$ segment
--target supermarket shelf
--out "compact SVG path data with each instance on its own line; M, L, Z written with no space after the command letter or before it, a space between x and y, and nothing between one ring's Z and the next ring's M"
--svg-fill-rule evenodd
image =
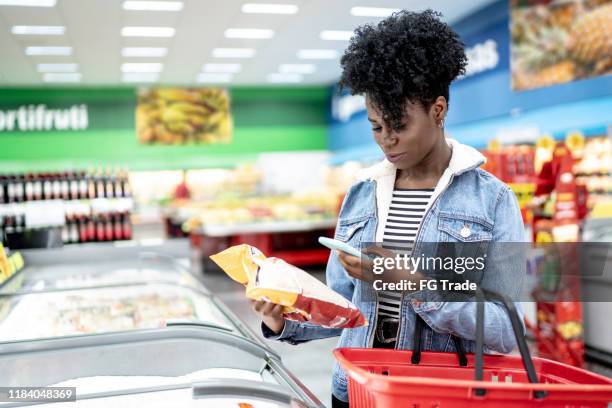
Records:
M309 231L323 229L333 229L336 225L336 219L329 219L318 221L288 221L266 222L235 224L211 224L205 225L193 231L195 233L211 237L221 237L225 236L249 234L272 233L290 232Z

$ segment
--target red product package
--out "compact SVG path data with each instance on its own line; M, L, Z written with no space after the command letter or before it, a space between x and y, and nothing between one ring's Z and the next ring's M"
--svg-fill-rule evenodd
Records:
M248 245L237 245L210 257L233 279L245 285L247 297L254 300L264 300L285 306L284 318L331 328L352 328L367 325L366 319L355 305L306 272L278 258L267 258L258 249Z

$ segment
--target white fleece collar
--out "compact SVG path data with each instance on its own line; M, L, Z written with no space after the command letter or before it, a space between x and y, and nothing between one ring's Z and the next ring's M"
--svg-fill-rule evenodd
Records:
M461 143L453 139L447 138L447 142L452 149L451 157L448 168L453 175L457 175L477 167L486 162L486 158L477 150L467 145ZM358 179L363 181L368 179L375 181L383 177L395 176L397 170L396 166L385 158L384 160L359 172Z
M372 180L376 181L376 200L378 220L376 231L376 242L382 242L384 233L384 229L386 222L394 188L397 168L394 164L385 159L383 161L361 171L358 177L361 180ZM460 143L453 139L446 139L452 150L451 158L447 168L442 175L435 188L430 201L425 211L427 211L431 205L441 193L449 184L453 176L458 175L462 173L475 168L483 164L486 160L484 156L474 148Z

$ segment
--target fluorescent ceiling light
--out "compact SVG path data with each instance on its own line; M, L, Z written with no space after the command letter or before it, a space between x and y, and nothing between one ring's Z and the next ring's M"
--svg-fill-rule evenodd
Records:
M76 73L79 69L79 64L73 63L43 63L37 65L38 72L45 73Z
M298 6L291 4L266 4L252 3L248 3L243 5L241 9L243 13L264 14L296 14L298 11Z
M65 32L65 26L13 26L11 32L16 35L63 35Z
M215 58L250 58L254 57L256 52L255 49L249 48L214 48L211 55Z
M351 31L328 30L327 30L320 32L320 37L322 40L343 41L348 41L353 36L353 32Z
M14 6L35 7L54 7L56 4L56 0L0 0L0 6Z
M338 52L333 49L305 49L297 51L297 57L300 59L336 59L338 56Z
M163 63L123 63L121 66L121 71L124 72L147 73L160 73L163 69Z
M253 39L271 39L274 35L274 31L270 29L257 29L235 28L231 28L226 30L225 31L225 37L228 38Z
M200 73L197 77L197 83L224 83L231 82L232 78L232 74L228 73Z
M122 50L122 57L165 57L167 54L167 48L161 47L124 47Z
M173 37L175 33L175 29L171 27L141 27L131 26L122 28L121 35L125 37Z
M136 1L128 0L123 2L123 10L150 11L181 11L184 5L182 1Z
M56 46L48 47L36 46L31 47L26 47L26 55L35 56L68 56L72 54L72 47L60 47Z
M236 73L240 72L242 68L241 64L226 64L208 63L203 65L203 71L209 73Z
M45 73L43 76L43 82L81 82L81 73Z
M287 73L308 74L314 73L316 70L316 66L313 64L281 64L279 67L278 72L283 74Z
M303 78L301 74L291 73L272 73L267 76L267 81L271 83L297 83L302 82Z
M124 73L122 76L122 82L131 83L136 83L155 82L159 80L159 73Z
M389 17L392 13L400 11L400 9L394 8L389 8L367 7L351 7L350 14L354 16L375 17Z

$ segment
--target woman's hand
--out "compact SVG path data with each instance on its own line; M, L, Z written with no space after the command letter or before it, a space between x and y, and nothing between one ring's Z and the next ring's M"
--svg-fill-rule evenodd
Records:
M416 281L422 280L422 275L416 271L412 271L407 269L396 269L398 268L385 269L382 274L375 274L373 271L373 261L371 257L378 258L395 258L397 253L377 246L373 246L363 250L363 254L372 256L355 257L341 251L337 251L338 257L341 264L350 276L371 283L378 279L382 279L386 282L398 282L406 279Z
M276 334L280 334L284 328L285 322L283 315L284 306L262 300L258 301L248 299L253 309L259 316L263 322L270 330Z

